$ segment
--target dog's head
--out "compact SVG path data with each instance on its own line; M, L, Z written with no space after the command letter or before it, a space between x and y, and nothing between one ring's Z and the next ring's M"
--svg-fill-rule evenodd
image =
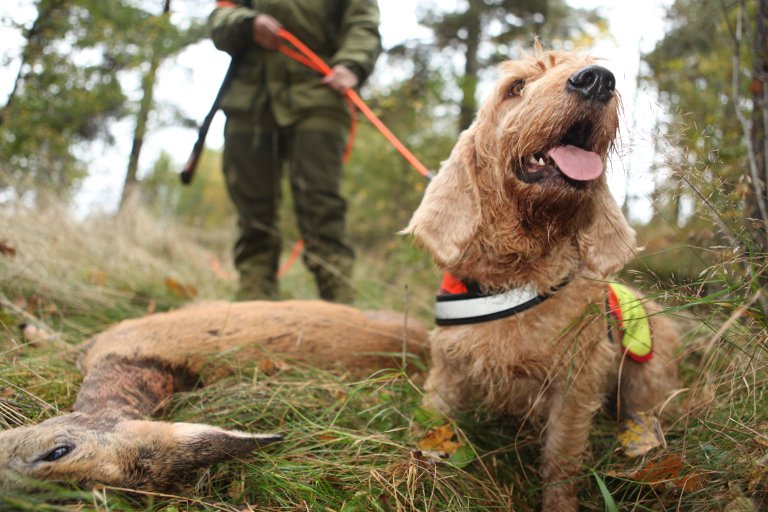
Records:
M419 243L431 252L439 266L461 277L474 279L490 286L505 285L509 280L508 274L541 260L566 246L579 247L571 265L583 265L603 277L618 270L635 254L634 232L627 223L609 192L604 175L604 166L617 134L619 121L619 102L613 74L590 57L566 52L544 52L537 46L535 53L526 59L503 63L500 67L501 77L480 109L472 126L462 134L452 153L428 188L405 233L413 233Z

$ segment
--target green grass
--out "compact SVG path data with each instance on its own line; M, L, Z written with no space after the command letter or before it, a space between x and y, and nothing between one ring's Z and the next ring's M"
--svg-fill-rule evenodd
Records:
M464 446L454 460L435 462L415 449L432 421L419 407L422 378L384 371L360 382L289 361L287 368L267 375L253 364L238 367L233 376L176 396L162 416L167 420L202 422L246 430L284 433L285 442L267 447L249 460L217 465L193 478L175 496L108 489L87 490L46 484L36 492L8 492L0 496L0 510L175 510L386 511L535 510L542 485L537 475L538 432L507 418L468 417L453 426ZM63 211L41 212L19 206L0 212L4 240L16 248L16 257L0 256L0 429L35 422L71 408L81 379L76 367L76 351L67 348L121 319L179 306L188 300L165 285L166 277L196 288L199 299L231 298L236 283L213 273L210 263L216 257L228 274L235 275L228 261L227 232L207 239L168 220L159 221L138 210L124 219L98 218L76 223ZM587 510L722 510L751 502L754 511L768 505L768 382L765 313L748 300L757 292L751 280L735 279L724 266L721 273L710 271L706 285L668 288L656 281L649 292L665 303L679 320L685 337L680 391L664 410L667 445L641 460L628 460L616 452L616 425L606 414L598 415L591 438L593 457L583 471L582 509ZM360 307L402 309L427 322L437 276L425 257L397 238L383 249L361 252L355 278ZM316 297L311 280L299 262L282 280L284 297ZM58 340L33 349L22 337L17 324L31 322L58 335ZM627 278L649 281L650 270L641 268ZM657 469L645 482L638 470ZM671 469L659 470L661 460L673 461Z

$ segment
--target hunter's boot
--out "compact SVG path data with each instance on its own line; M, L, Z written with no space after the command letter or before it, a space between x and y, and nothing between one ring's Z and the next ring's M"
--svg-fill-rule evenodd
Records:
M353 258L345 256L335 255L329 255L324 258L306 258L305 261L310 271L314 274L320 298L327 301L346 304L351 304L354 300L354 289L351 284L353 262Z
M237 301L258 300L279 300L279 286L276 274L277 270L277 261L272 254L259 254L237 265L237 269L239 273L239 286L236 297Z

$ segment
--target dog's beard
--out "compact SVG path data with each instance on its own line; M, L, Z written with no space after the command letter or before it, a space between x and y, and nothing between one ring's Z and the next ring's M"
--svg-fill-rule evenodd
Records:
M564 244L571 244L577 232L588 226L592 220L594 209L593 186L589 185L577 189L560 180L553 180L544 187L540 184L530 185L517 181L512 175L504 186L504 194L496 195L483 213L488 217L480 224L488 228L482 230L467 249L461 263L446 269L457 275L473 279L489 290L510 286L520 275L530 275L532 269L541 265L542 260L561 249Z
M484 219L480 221L480 230L467 248L461 262L446 269L458 276L474 279L489 289L507 286L519 275L534 266L538 266L541 261L564 244L570 244L576 234L591 223L594 210L594 191L598 181L582 182L575 186L567 180L556 177L532 184L523 183L512 173L506 172L499 183L495 178L501 175L498 166L495 171L485 168L488 172L480 173L482 193L486 200L482 212Z
M506 193L519 222L519 227L524 233L523 239L527 240L529 245L527 252L532 255L546 252L552 247L572 238L575 234L589 225L593 216L593 187L590 182L577 187L561 179L552 179L542 183L529 185L522 183L515 177L510 177L505 185Z

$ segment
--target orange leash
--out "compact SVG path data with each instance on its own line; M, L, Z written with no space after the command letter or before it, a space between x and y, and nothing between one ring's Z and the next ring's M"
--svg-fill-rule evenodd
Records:
M359 109L401 155L425 178L430 179L434 176L397 138L364 102L355 90L349 89L345 94L351 113L352 121L347 146L345 150L344 161L348 161L352 148L356 131L356 123L355 108ZM292 34L284 29L280 29L278 35L293 46L297 50L285 45L279 45L279 51L294 60L326 76L332 73L330 66L308 47ZM278 278L286 273L297 259L304 246L304 240L299 240L295 245L288 259L280 268L278 272Z
M300 239L294 246L287 260L280 267L276 274L278 278L283 276L293 265L301 253L304 247L304 240Z
M353 106L357 107L407 161L423 176L428 179L432 178L432 174L399 140L371 110L354 90L350 89L346 92L346 96ZM293 59L321 73L325 76L329 75L332 71L329 65L291 33L284 29L280 29L278 35L296 48L298 52L287 46L281 45L278 50Z
M279 51L294 60L326 76L332 72L331 68L321 59L317 55L313 53L296 38L284 29L280 29L279 36L285 38L290 37L303 46L316 59L311 59L307 57L287 46L283 45L279 45ZM344 163L349 161L353 147L356 131L357 119L355 115L355 104L346 96L351 115L351 122L348 139L343 158Z

